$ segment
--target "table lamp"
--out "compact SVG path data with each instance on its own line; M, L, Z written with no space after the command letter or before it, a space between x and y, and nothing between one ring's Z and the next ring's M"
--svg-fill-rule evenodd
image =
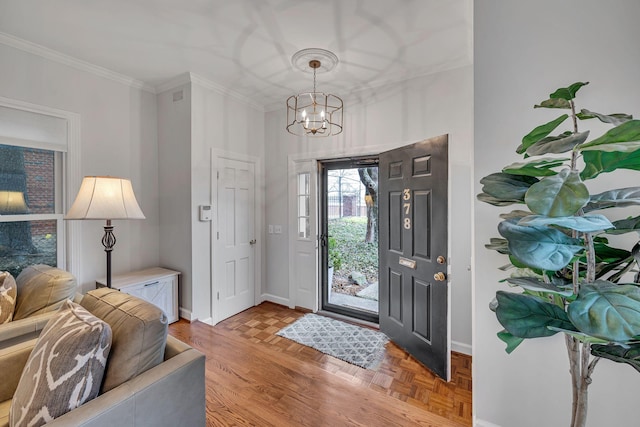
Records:
M102 241L106 254L107 270L107 287L111 288L111 253L116 242L111 221L118 219L144 219L145 217L138 204L134 194L130 180L121 178L106 176L88 176L83 178L80 189L73 204L64 218L69 220L73 219L80 220L93 219L106 220L105 231Z

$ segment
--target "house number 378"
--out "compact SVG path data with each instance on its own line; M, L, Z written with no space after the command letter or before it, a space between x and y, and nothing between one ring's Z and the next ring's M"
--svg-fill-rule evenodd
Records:
M404 199L403 208L403 217L404 215L403 221L404 229L411 230L411 220L410 216L411 206L411 193L410 189L403 189L403 201Z

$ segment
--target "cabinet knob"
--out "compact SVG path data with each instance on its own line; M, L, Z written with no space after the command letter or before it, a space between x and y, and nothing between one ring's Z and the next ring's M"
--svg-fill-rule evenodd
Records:
M257 244L256 243L256 239L252 239L249 243L251 245Z

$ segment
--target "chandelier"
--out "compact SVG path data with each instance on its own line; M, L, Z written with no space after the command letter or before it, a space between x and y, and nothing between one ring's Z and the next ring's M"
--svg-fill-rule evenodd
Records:
M340 134L343 129L343 100L337 96L316 91L316 73L331 71L339 63L336 55L324 49L304 49L294 54L292 58L292 64L300 70L313 73L313 91L300 93L287 99L287 131L293 135L316 137L325 137Z

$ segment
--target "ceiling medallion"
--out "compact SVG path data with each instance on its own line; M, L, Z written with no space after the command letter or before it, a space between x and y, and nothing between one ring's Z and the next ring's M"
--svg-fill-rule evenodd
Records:
M304 49L295 53L292 57L292 66L304 72L313 73L313 91L300 93L287 98L287 131L295 135L315 137L325 137L340 134L343 129L343 100L335 95L316 91L316 74L329 72L334 69L338 62L337 56L328 50L312 48L314 49Z

